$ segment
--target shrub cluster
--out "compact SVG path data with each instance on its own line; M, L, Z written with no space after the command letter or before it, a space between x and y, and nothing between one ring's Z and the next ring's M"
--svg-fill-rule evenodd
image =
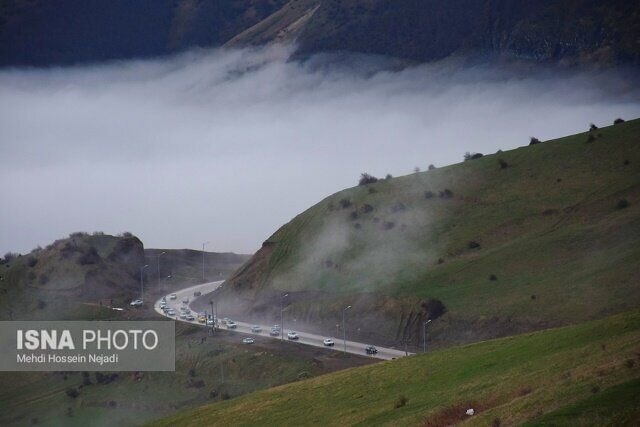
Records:
M439 197L442 199L449 199L453 197L453 192L450 190L449 189L445 189L445 190L439 192Z
M359 186L362 186L375 183L379 180L375 177L367 173L362 173L358 183Z
M467 161L477 159L483 157L483 154L481 153L474 153L466 152L464 155L464 161Z
M90 265L98 263L100 261L100 257L95 247L91 246L78 260L78 264L83 265Z
M352 205L351 201L347 198L344 198L340 200L339 203L342 209L346 209L352 206Z

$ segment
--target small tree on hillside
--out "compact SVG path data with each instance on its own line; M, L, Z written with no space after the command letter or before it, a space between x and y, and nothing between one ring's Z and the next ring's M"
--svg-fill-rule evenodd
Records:
M362 186L375 183L378 181L378 178L367 173L362 173L358 184L360 186Z

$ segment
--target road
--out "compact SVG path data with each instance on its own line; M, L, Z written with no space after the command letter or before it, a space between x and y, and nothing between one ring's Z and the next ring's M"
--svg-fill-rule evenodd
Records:
M182 301L187 298L189 299L189 308L195 315L195 311L190 307L194 299L194 292L199 291L204 295L212 292L218 288L224 281L216 281L193 286L174 292L177 298L174 301L166 297L167 305L176 310L176 316L167 316L160 308L160 300L156 301L154 305L155 311L164 316L180 321L204 327L205 325L197 322L197 320L191 321L184 320L179 318L179 308L183 305ZM342 338L329 337L296 330L300 339L291 342L340 351L344 349ZM257 336L273 339L281 339L281 336L275 337L269 335L272 325L257 325L263 328L261 332L255 333L250 330L255 324L240 321L232 319L237 325L237 329L229 329L229 331L236 332L248 335ZM371 357L387 360L406 356L407 354L403 351L391 348L377 347L378 351L377 355L372 355ZM346 340L346 352L359 355L366 355L365 349L368 344ZM325 347L322 341L326 338L331 338L336 344L332 347ZM223 307L218 306L218 316L221 320L225 316ZM294 330L284 327L284 339L286 339L287 333Z

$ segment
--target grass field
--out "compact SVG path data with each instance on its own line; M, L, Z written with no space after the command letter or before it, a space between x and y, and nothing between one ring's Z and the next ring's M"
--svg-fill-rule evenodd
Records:
M639 307L640 235L640 119L621 124L495 154L462 163L343 190L314 205L274 233L250 263L230 280L234 286L227 288L227 297L235 293L260 306L268 295L290 292L290 315L331 332L345 304L353 305L352 323L355 335L359 329L363 339L392 344L405 339L420 342L422 321L432 315L421 304L434 299L444 303L447 313L431 325L430 341L437 347L584 321ZM374 307L376 322L365 316ZM308 304L308 292L314 292L314 304Z
M343 371L255 393L181 413L153 424L157 426L247 425L409 425L442 426L460 422L470 425L513 425L528 422L533 425L632 425L640 421L637 393L640 375L640 311L634 311L582 324L478 343ZM469 407L477 412L472 418L464 414Z
M370 363L367 359L354 357L343 359L336 353L267 340L258 340L250 347L240 343L242 336L221 331L215 338L207 337L206 329L177 323L176 328L176 372L118 372L116 377L99 381L95 373L53 373L0 373L0 425L7 426L37 425L42 426L90 426L111 425L130 426L139 425L180 410L215 401L220 401L258 390L352 366ZM74 398L67 394L68 389L76 389L79 394ZM102 372L105 376L112 373Z

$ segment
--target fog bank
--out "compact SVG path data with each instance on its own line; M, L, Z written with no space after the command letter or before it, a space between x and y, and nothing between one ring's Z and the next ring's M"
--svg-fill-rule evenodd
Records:
M2 187L0 254L10 250L24 252L74 231L134 232L148 247L197 248L209 240L208 250L252 253L280 225L329 194L355 184L360 173L403 175L432 164L440 166L461 161L464 151L489 153L527 144L529 135L547 139L586 130L591 122L603 127L618 117L629 119L640 116L640 96L637 82L621 72L554 73L549 70L524 73L484 66L462 68L436 63L392 72L382 58L357 57L346 65L320 56L303 63L288 61L289 47L275 46L262 50L198 51L163 60L123 62L100 66L41 70L0 70L0 176Z

